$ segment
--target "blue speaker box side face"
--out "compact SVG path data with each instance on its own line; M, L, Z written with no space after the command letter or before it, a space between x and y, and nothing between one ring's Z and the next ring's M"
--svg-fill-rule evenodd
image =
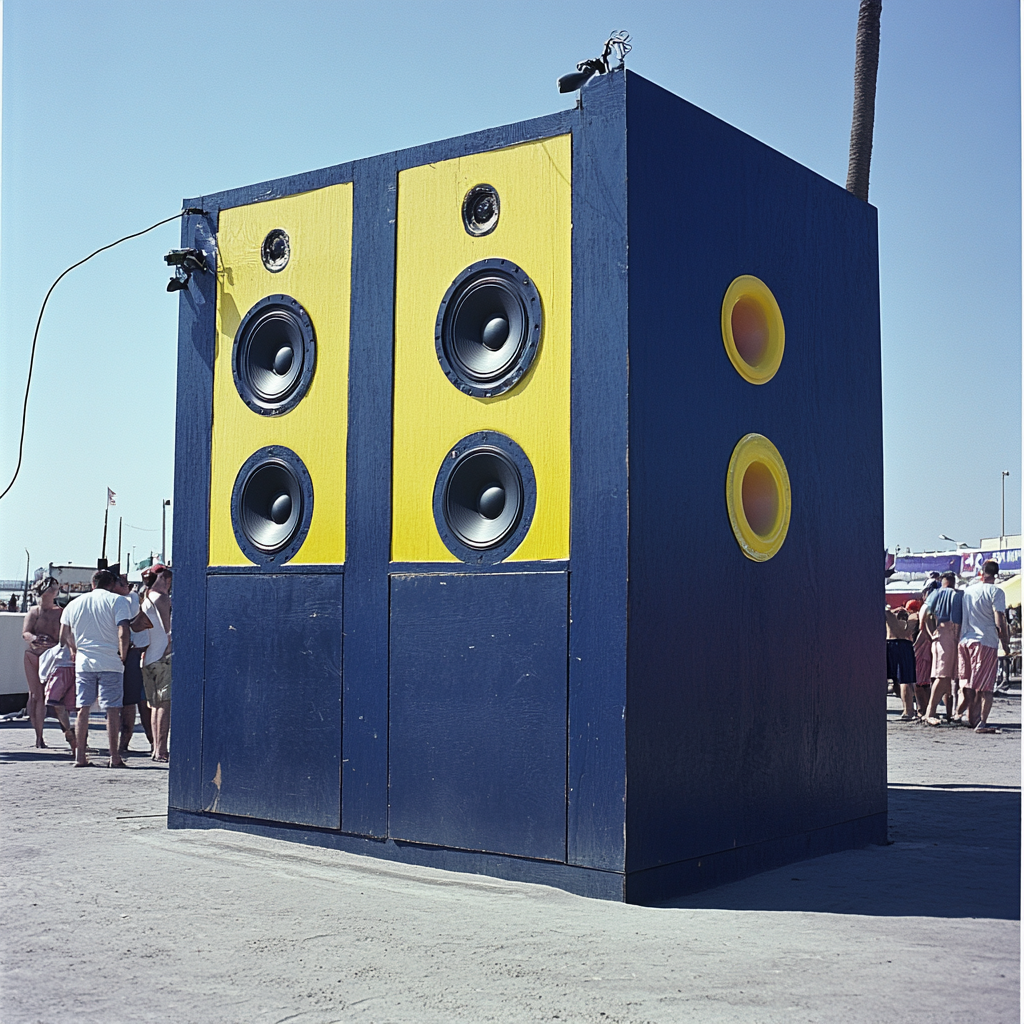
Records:
M884 677L879 559L882 543L881 415L875 210L825 180L657 86L628 76L629 166L630 526L627 870L637 871L885 814L885 741L880 682ZM759 563L745 557L732 534L725 506L725 473L735 443L750 431L768 436L786 461L792 489L792 518L787 538L775 558ZM726 287L740 274L756 275L772 288L785 318L786 350L776 377L761 386L749 383L736 372L723 349L719 318Z

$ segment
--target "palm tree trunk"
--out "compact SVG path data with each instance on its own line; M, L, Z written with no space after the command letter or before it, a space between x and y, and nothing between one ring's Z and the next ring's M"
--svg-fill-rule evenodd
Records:
M873 136L876 83L879 54L881 0L861 0L857 32L853 116L851 132L847 190L866 202L868 198L869 176Z

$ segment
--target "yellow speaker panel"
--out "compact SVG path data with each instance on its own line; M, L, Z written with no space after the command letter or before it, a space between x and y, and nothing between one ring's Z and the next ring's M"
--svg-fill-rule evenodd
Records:
M211 565L244 565L269 559L247 556L240 547L238 509L233 523L232 502L254 455L263 449L282 458L271 459L291 482L297 502L305 494L306 520L295 542L276 564L339 564L345 561L345 497L353 188L349 182L279 199L221 211L219 220L216 328L212 426L209 558ZM307 331L309 346L304 366L294 363L292 348L270 351L268 367L256 367L255 383L246 380L235 357L235 343L260 316L270 321L285 314L293 315L290 329ZM273 472L265 471L252 488L275 488Z
M461 440L494 432L526 455L535 478L535 506L527 534L507 560L567 559L569 555L570 488L571 266L571 136L566 135L405 170L399 173L396 262L392 560L406 562L450 562L458 560L442 540L435 518L435 488L440 468ZM453 383L451 367L443 365L436 336L440 311L469 269L511 267L520 279L511 281L525 296L523 309L540 297L539 343L525 374L508 376L499 390L462 388ZM470 207L483 196L480 218L474 222Z

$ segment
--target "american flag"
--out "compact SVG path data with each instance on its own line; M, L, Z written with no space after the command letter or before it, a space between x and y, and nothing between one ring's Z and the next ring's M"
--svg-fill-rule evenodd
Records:
M108 506L116 506L116 494L108 486L107 491L107 496Z

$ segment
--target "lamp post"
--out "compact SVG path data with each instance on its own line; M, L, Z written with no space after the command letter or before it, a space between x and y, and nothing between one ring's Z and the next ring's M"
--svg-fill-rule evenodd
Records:
M171 504L170 499L164 499L162 502L162 512L161 545L160 562L166 565L166 510Z
M1005 480L1010 475L1008 471L1002 471L1001 476L1001 488L1002 492L1001 509L1001 522L1000 549L1003 549L1005 542Z

